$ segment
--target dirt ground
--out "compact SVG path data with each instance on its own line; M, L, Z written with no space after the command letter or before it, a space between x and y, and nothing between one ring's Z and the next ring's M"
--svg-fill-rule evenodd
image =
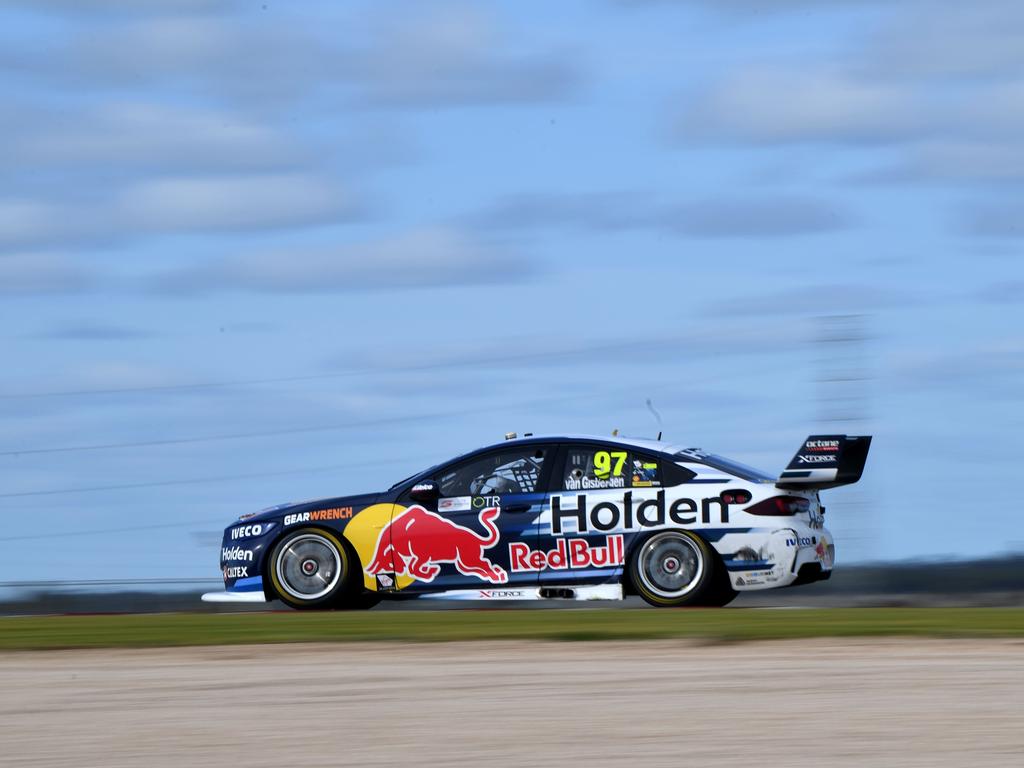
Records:
M512 643L409 645L291 645L145 650L32 652L0 654L0 765L7 766L298 766L621 766L971 766L1024 766L1024 641L829 640L709 646L676 642L606 643Z

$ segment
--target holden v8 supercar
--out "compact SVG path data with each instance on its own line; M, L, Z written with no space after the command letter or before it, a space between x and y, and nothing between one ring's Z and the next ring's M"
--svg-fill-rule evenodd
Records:
M818 491L859 481L872 438L828 435L810 437L778 478L710 453L650 440L577 436L509 437L505 442L470 452L397 483L386 492L283 505L242 517L225 530L220 563L226 591L204 595L203 600L257 602L278 599L295 608L367 608L386 598L427 597L480 600L615 599L634 593L655 606L723 606L740 592L805 584L830 577L834 562L834 543L825 523Z

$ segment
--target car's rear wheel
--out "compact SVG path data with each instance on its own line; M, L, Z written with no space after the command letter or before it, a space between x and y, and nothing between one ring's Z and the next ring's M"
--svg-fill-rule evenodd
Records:
M300 529L289 533L274 548L268 566L269 575L277 597L290 606L296 608L368 608L375 604L374 600L363 592L357 556L332 533L319 529Z
M699 537L687 531L678 530L656 533L644 540L635 548L630 561L630 574L633 585L643 599L654 606L669 607L689 605L703 605L712 584L715 560L707 544Z

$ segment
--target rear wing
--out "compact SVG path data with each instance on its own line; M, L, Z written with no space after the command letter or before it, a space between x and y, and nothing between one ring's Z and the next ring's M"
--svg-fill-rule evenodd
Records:
M778 488L789 489L821 490L855 483L861 478L871 441L871 436L813 435L808 438L776 482Z

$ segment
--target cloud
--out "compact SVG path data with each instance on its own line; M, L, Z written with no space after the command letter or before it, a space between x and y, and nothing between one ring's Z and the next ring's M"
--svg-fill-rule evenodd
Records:
M734 301L724 306L719 301L710 306L708 310L733 316L748 315L783 315L788 314L826 316L853 315L888 309L900 309L919 304L922 300L912 292L865 284L847 283L812 284L799 287L764 291L752 296L736 297Z
M876 17L864 32L849 34L843 47L817 59L804 57L795 64L790 53L749 58L720 75L676 109L671 135L681 147L709 143L761 145L814 144L885 147L894 149L886 165L853 176L859 180L928 183L980 183L1024 180L1024 20L1024 5L1006 0L960 5L953 8L933 0L903 4Z
M683 110L675 122L674 134L678 141L772 143L812 142L853 143L907 141L930 129L918 97L910 98L904 90L888 83L860 81L843 72L815 67L773 68L752 66L732 73L722 80L712 84Z
M1019 303L1024 303L1024 280L1017 280L1013 281L1005 281L991 284L979 293L979 298L984 301L998 304Z
M245 12L139 17L84 28L57 51L26 49L7 55L9 68L86 88L179 86L228 97L245 106L268 108L320 93L382 108L426 108L541 103L564 99L575 91L583 78L573 59L563 52L540 50L512 38L508 27L475 6L444 3L424 9L397 4L374 7L373 13L353 18L342 36L280 14L271 15Z
M19 253L0 255L0 295L12 296L63 293L78 293L89 289L95 285L95 274L72 259L61 253Z
M597 232L639 229L646 229L682 237L786 237L831 231L849 226L852 218L839 208L821 201L781 196L701 200L671 205L662 204L643 194L623 192L519 195L507 198L466 218L474 226L499 229L549 229L556 228Z
M334 293L365 290L518 282L534 275L532 262L451 229L429 229L416 231L394 238L333 248L257 252L209 261L166 273L154 280L151 287L157 292L173 295L189 295L231 291L261 293Z
M4 143L0 146L0 159L7 168L17 167L95 170L105 174L173 169L178 173L293 168L310 158L264 122L253 121L225 111L142 101L107 100L101 105L78 110L49 111L22 105L1 107Z
M597 231L641 228L656 226L656 216L652 214L650 201L645 195L623 192L582 192L578 193L539 193L508 196L466 217L466 221L472 225L488 229L509 230L559 228Z
M317 175L294 173L158 177L128 184L106 198L86 200L0 200L0 248L39 248L60 245L85 246L129 241L143 237L164 234L286 229L348 221L362 210L352 196L328 180Z
M809 8L830 10L847 7L881 5L885 0L617 0L621 5L637 7L676 6L688 6L703 7L718 12L724 12L736 14L745 13L760 15L768 13L787 12Z
M123 326L100 324L88 321L63 325L35 335L34 338L59 341L126 341L151 338L155 335L150 331Z
M1024 238L1024 204L1018 200L999 200L988 202L978 203L965 207L963 225L965 232L973 236L1006 238Z
M951 4L935 0L905 4L906 12L893 16L872 40L867 52L865 69L872 74L882 77L932 77L965 76L974 78L982 76L1004 77L1009 73L1019 73L1024 65L1024 8L1018 0L987 0L975 3Z
M97 12L105 12L139 14L161 14L223 9L227 0L8 0L7 5L17 6L36 11L43 10L71 14L91 14Z
M839 209L816 200L779 197L760 199L714 200L683 205L668 214L666 224L668 228L681 234L694 237L784 237L827 232L845 228L851 223L850 217Z
M858 181L890 183L918 183L925 182L963 184L1016 183L1024 180L1024 141L940 140L923 142L916 146L906 148L901 158L884 166L853 176Z
M349 195L325 179L309 174L171 177L141 182L126 189L121 195L117 205L118 215L126 225L133 223L143 230L153 232L217 231L286 228L334 222L350 218L354 211L354 204Z
M965 383L972 382L986 389L1008 395L1017 401L1022 397L1018 380L1024 372L1024 337L1003 337L956 348L937 351L922 351L906 354L892 364L892 376L916 388L929 389L949 388L967 392L962 389Z
M413 13L380 13L371 23L362 45L345 52L342 57L342 75L353 85L363 102L383 107L424 107L484 105L503 103L534 103L564 99L576 89L581 79L578 69L565 54L530 51L513 51L495 21L475 6L447 5Z

